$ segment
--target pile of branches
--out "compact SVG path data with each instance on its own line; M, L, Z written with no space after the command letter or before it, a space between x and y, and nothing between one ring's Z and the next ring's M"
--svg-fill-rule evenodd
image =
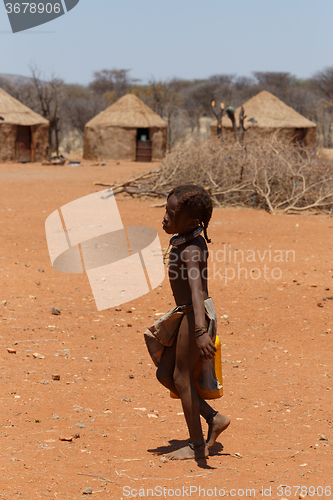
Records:
M203 143L181 148L168 154L158 168L122 183L109 185L115 194L125 192L134 197L165 197L175 185L192 183L201 185L207 189L216 205L247 206L263 208L273 214L308 210L314 208L333 213L333 162L318 157L317 150L304 148L293 144L283 144L275 140L259 140L244 144L213 139Z

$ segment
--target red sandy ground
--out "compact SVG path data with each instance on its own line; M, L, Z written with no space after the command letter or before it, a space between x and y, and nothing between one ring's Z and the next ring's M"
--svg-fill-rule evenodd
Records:
M209 230L211 255L225 248L231 255L217 254L221 262L211 262L210 293L215 302L222 345L224 397L214 402L216 408L230 417L232 422L213 449L205 465L193 461L161 463L160 455L185 443L187 433L181 407L155 379L155 370L147 353L142 333L159 315L174 305L167 279L154 291L121 307L97 312L87 276L57 273L51 266L45 239L44 223L48 215L70 201L106 188L93 185L93 181L107 182L127 179L130 175L147 170L152 165L129 163L109 163L104 167L83 166L78 168L42 166L38 164L0 166L1 253L0 258L1 295L0 304L1 417L0 498L53 499L57 500L87 498L82 492L89 487L93 489L92 497L100 499L122 499L145 495L151 498L189 497L193 498L250 497L263 498L261 491L272 498L301 498L296 486L315 487L308 490L313 498L328 498L332 481L332 316L333 300L324 298L333 296L332 264L333 218L323 214L276 216L252 209L215 209ZM152 208L152 200L133 200L127 197L118 197L118 206L125 225L148 225L157 229L164 249L169 239L161 227L164 208ZM49 312L54 305L61 309L61 316L55 316ZM70 437L79 434L72 442L60 441L58 437ZM248 262L250 250L254 251L254 262ZM60 374L60 381L51 380L54 374ZM36 352L46 357L40 359L32 357ZM7 348L15 348L16 354L7 352ZM238 273L238 262L243 269Z

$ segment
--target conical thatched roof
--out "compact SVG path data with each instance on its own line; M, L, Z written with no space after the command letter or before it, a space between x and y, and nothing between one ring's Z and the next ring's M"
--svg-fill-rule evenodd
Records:
M96 116L86 124L87 127L104 126L108 126L135 128L148 128L152 127L163 128L167 127L167 123L136 96L132 94L126 94L105 110Z
M243 104L246 118L245 117L244 124L245 128L253 127L254 128L268 129L301 128L313 128L317 125L301 115L292 108L288 106L274 95L269 92L264 90ZM222 120L222 126L228 128L232 128L231 120L225 115ZM235 112L236 122L239 126L239 114L242 107L238 107ZM257 123L252 124L250 120L252 117Z
M29 126L41 124L49 124L49 121L44 118L11 96L2 89L0 87L0 116L4 118L0 123L7 123L16 125Z

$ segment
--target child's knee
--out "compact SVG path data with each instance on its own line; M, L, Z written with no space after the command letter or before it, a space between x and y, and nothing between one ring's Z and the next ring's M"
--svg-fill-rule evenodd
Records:
M191 382L189 378L186 374L181 372L177 370L175 370L173 377L173 379L175 386L179 392L181 392L188 388L190 386Z

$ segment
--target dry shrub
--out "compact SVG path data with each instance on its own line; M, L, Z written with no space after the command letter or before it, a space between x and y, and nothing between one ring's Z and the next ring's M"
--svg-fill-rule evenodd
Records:
M194 183L204 186L209 192L217 205L256 206L267 210L272 213L308 210L315 207L331 212L333 205L333 163L318 157L316 150L302 148L293 144L286 145L274 140L259 140L243 145L237 142L220 141L216 139L211 139L200 144L181 148L168 154L157 169L121 185L113 185L115 193L125 191L134 196L165 196L171 188L179 184Z

